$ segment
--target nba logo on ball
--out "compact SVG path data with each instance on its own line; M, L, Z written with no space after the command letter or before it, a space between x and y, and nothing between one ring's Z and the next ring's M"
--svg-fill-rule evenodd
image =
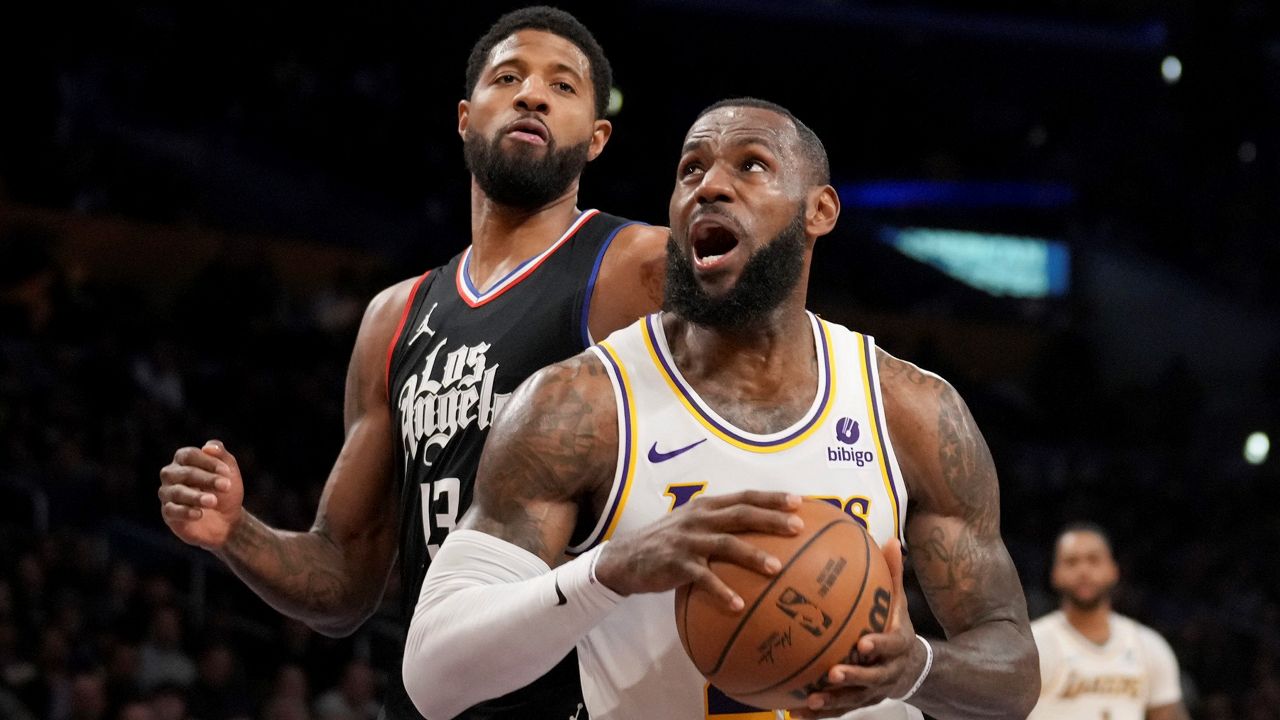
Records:
M842 465L854 465L858 467L863 467L875 459L872 450L855 450L848 446L856 445L860 437L859 423L848 417L842 417L836 422L835 431L836 438L841 445L827 447L827 460L829 466Z
M726 561L712 559L708 566L743 599L746 608L736 613L727 612L721 597L694 585L682 585L675 593L674 619L681 644L696 668L724 695L750 708L792 708L804 706L808 693L829 688L828 673L834 665L858 663L857 642L864 634L884 631L893 602L891 576L882 553L866 530L838 507L809 497L796 509L805 526L795 537L743 532L740 538L779 559L783 565L776 575L766 576ZM760 717L741 707L735 717Z

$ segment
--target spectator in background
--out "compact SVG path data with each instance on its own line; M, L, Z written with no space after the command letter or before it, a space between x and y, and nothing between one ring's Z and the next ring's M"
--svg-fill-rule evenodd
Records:
M252 714L247 687L237 671L238 661L231 648L226 643L216 642L211 644L200 654L197 678L190 692L190 712L201 720L249 720Z
M339 685L321 694L317 699L315 705L316 720L373 720L378 717L379 707L375 673L365 660L353 659L345 668Z
M138 591L139 583L136 570L129 562L119 561L112 565L108 575L104 598L98 606L98 610L101 614L99 621L111 627L118 633L134 641L140 638L146 626L145 608L138 601Z
M141 697L142 693L139 682L140 672L140 652L138 646L117 639L106 651L107 664L105 669L108 694L113 701L118 704Z
M20 687L34 680L36 673L36 666L22 655L19 646L19 633L14 624L6 620L0 620L0 685L10 688Z
M0 716L8 720L36 720L35 716L31 714L19 699L11 692L6 688L0 686Z
M151 691L149 704L153 715L154 720L189 720L188 701L186 690L182 686L169 682L158 686Z
M307 675L301 666L294 664L284 664L279 668L271 694L264 703L260 720L311 720L312 716L309 709L309 686Z
M71 702L71 684L69 674L70 650L68 640L61 631L53 628L46 628L41 632L35 670L28 681L14 690L27 708L37 717L53 719L67 718Z
M115 720L157 720L157 717L151 705L144 701L140 700L131 700L121 705L115 715Z
M185 689L191 685L196 675L196 665L183 649L182 615L175 606L161 606L154 611L148 637L140 649L139 683L144 691L152 690L166 683L171 683Z
M69 713L66 720L103 720L107 719L108 704L107 685L104 673L98 667L90 670L78 672L72 677L71 684Z

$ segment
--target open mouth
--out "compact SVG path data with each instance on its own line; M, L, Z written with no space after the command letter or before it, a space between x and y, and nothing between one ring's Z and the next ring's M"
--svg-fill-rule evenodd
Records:
M535 119L527 118L518 120L507 127L506 134L518 140L538 145L546 145L549 140L549 132L545 125Z
M690 238L695 262L698 267L708 269L717 265L739 245L739 240L734 229L723 220L714 216L705 216L694 221L690 234Z

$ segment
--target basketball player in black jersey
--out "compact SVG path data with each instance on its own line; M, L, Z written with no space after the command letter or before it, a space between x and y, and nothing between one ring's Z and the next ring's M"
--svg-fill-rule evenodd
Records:
M388 288L372 300L362 321L348 372L345 399L345 441L324 488L314 526L304 533L272 529L242 508L244 485L234 457L218 440L180 449L161 472L160 503L164 519L180 539L212 551L271 606L329 636L353 633L376 609L398 553L403 571L402 620L407 628L430 557L471 501L473 481L485 436L502 404L523 380L541 367L566 358L659 305L667 231L576 207L580 172L605 149L612 127L603 117L611 84L610 65L590 32L568 13L540 6L505 14L474 46L467 65L467 99L459 103L458 126L472 178L471 245L446 265ZM576 658L570 653L551 673L529 687L463 713L465 718L583 718ZM389 684L384 716L396 720L419 719L397 673Z

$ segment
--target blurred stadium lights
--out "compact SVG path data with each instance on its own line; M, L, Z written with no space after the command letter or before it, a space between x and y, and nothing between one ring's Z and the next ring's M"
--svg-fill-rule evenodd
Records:
M1055 297L1065 295L1068 289L1070 269L1070 251L1065 243L1041 238L929 228L883 228L880 235L881 240L908 256L932 266L954 278L993 295L1027 298Z
M1182 77L1183 69L1182 62L1177 56L1169 55L1162 60L1161 67L1161 74L1167 84L1174 85L1178 83Z
M1247 462L1252 465L1260 465L1266 462L1269 454L1270 446L1270 440L1268 435L1264 432L1258 431L1250 434L1247 438L1244 447L1244 457Z
M1058 209L1072 205L1077 197L1074 188L1066 183L1005 181L986 182L913 180L890 180L839 185L838 190L842 203L848 206L872 209L936 208L979 209L1001 208Z

